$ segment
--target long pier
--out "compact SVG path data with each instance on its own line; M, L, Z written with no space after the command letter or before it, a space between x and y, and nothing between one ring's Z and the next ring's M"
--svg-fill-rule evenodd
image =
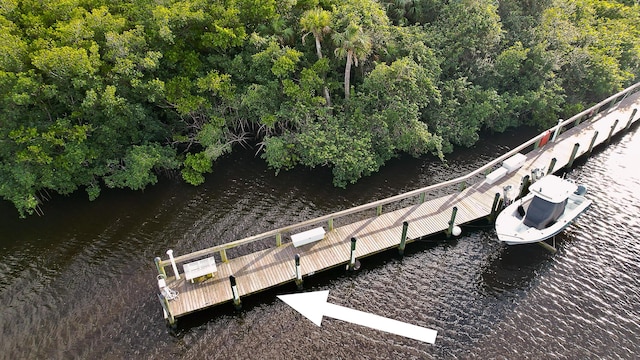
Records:
M304 277L338 266L354 266L357 259L395 248L402 252L405 245L421 238L444 232L448 236L457 234L458 226L481 219L494 217L499 209L505 187L511 186L515 193L524 191L533 177L541 172L548 174L572 166L575 159L590 154L594 147L608 143L613 136L628 129L640 117L637 113L640 106L640 82L566 120L559 120L558 124L474 171L458 178L398 195L206 249L174 257L172 249L168 251L169 259L154 258L158 273L158 286L165 288L157 295L168 323L174 324L178 318L207 308L230 302L240 307L242 297L294 281L301 287ZM297 247L290 241L291 235L321 226L326 232L321 240ZM524 161L518 169L492 182L487 177L515 155ZM238 252L236 248L257 242L270 243L266 249L235 257L229 256L227 250ZM202 263L202 271L193 281L187 280L183 271L184 267L193 268ZM368 214L363 220L337 224L349 216ZM392 208L404 203L401 208L385 212L385 207ZM215 271L213 278L205 273Z

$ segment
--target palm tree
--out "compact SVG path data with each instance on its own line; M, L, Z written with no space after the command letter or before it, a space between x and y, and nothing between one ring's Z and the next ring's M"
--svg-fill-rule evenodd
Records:
M340 58L346 58L344 82L345 98L348 100L350 92L350 75L352 63L357 67L359 60L364 61L371 51L372 46L371 39L367 34L365 34L361 27L354 23L350 23L343 33L334 33L333 40L337 47L334 53Z
M311 33L315 39L316 54L319 59L323 59L321 41L324 34L328 34L331 30L330 28L331 16L329 12L320 8L316 8L306 11L300 19L300 24L303 30L307 32L302 37L303 44L306 36ZM324 94L327 106L331 106L330 95L327 87L324 85Z

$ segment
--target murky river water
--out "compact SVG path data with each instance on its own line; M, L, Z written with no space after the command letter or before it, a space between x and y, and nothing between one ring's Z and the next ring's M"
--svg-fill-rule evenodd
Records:
M178 254L190 252L441 181L468 172L536 133L511 133L484 142L471 151L460 151L449 158L449 167L427 160L403 159L392 162L378 174L344 190L332 188L329 172L300 170L276 176L250 153L234 155L218 163L205 186L194 188L166 180L142 193L107 191L93 204L81 194L66 198L55 198L44 206L45 216L19 220L9 203L0 204L0 359L331 359L532 358L637 358L640 353L640 268L640 219L640 171L637 167L640 142L637 127L571 170L570 176L588 184L594 206L559 238L559 251L553 256L537 245L508 248L498 243L492 228L466 228L459 240L411 243L403 260L389 253L363 259L361 270L352 276L337 269L305 280L306 289L330 290L330 302L438 330L435 346L331 319L318 327L275 298L279 294L294 292L294 287L283 287L245 299L240 313L225 305L182 320L175 336L168 332L156 296L154 257L171 248Z

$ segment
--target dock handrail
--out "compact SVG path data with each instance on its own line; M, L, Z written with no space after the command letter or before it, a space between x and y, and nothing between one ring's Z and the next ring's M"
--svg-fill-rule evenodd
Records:
M274 237L278 238L284 233L301 228L329 221L346 216L351 215L410 198L421 194L466 182L474 177L487 171L507 159L539 141L548 131L561 133L563 128L573 123L586 119L592 119L601 112L600 109L605 105L609 104L608 110L612 108L631 94L640 90L640 82L633 85L566 120L560 122L524 143L473 171L465 175L440 183L417 189L383 199L311 219L248 237L223 244L218 245L173 258L176 263L182 263L213 254L219 252L223 261L227 261L226 250L268 238ZM157 265L163 268L171 264L170 260L161 260Z

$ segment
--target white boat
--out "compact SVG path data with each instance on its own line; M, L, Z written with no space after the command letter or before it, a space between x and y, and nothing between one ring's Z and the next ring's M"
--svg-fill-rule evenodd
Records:
M586 186L576 185L574 181L558 177L554 175L546 175L531 185L529 189L530 193L506 207L497 217L495 225L496 231L499 241L512 245L524 244L540 242L550 238L559 233L572 223L578 216L590 207L592 201L586 198Z

